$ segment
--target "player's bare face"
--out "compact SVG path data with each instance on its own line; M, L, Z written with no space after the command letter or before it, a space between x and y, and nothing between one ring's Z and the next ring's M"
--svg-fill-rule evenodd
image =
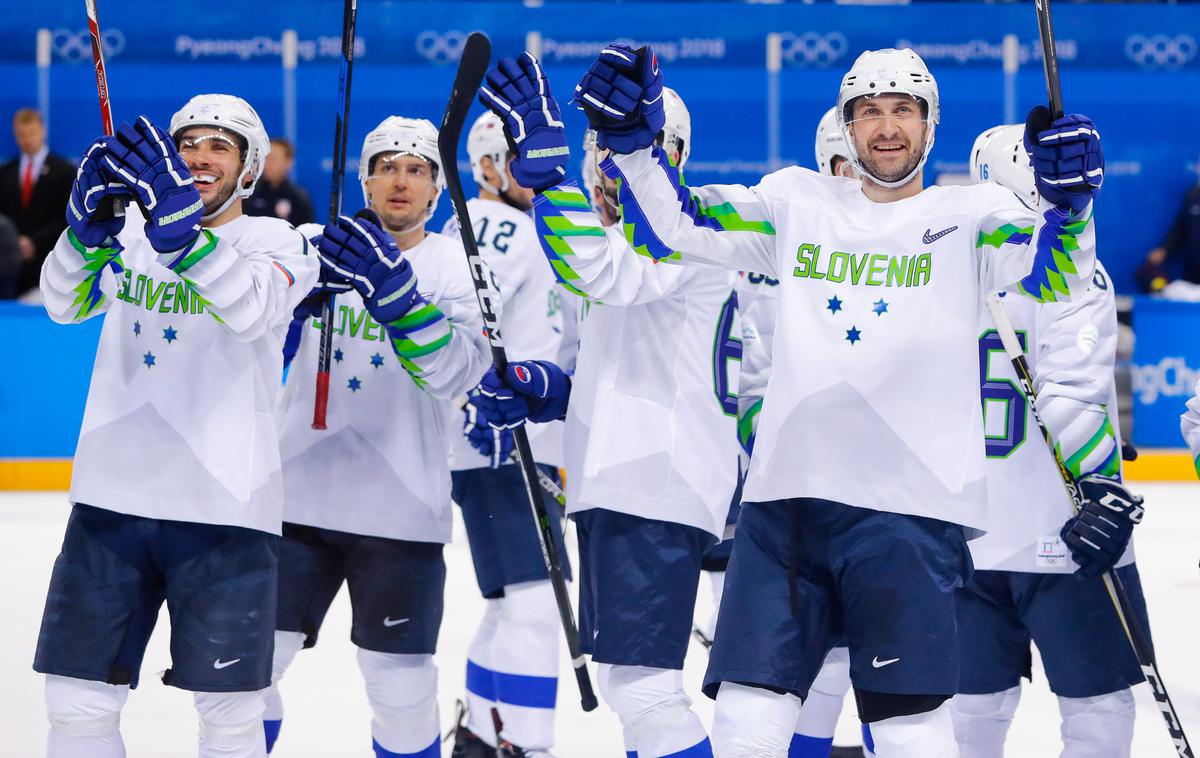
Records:
M433 166L426 159L412 154L398 153L386 153L375 158L372 172L367 181L371 207L389 230L407 230L424 222L427 211L437 192Z
M178 148L181 156L189 168L204 205L205 214L209 215L221 207L237 189L237 182L242 169L242 153L238 136L217 128L200 126L188 129L177 136Z
M852 103L850 131L862 166L870 176L885 182L899 181L912 172L920 162L923 154L927 129L920 102L909 96L897 94L884 94L872 97L862 97Z

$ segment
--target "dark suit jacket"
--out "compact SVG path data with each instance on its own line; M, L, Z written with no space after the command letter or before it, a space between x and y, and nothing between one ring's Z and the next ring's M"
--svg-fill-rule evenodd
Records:
M76 171L76 166L51 152L44 162L40 174L36 177L30 203L27 208L21 206L19 157L0 166L0 214L6 215L15 223L20 234L30 237L36 250L35 259L23 265L19 280L20 291L37 286L42 263L66 225L66 207Z

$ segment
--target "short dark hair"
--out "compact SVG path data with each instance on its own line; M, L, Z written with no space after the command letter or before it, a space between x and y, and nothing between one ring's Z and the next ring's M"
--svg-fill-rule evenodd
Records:
M273 149L277 149L285 153L287 158L291 159L295 157L295 147L291 141L284 137L274 136L270 140Z

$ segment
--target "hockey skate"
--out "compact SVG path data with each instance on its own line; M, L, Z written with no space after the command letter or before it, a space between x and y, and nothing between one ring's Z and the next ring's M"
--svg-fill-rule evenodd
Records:
M454 742L450 758L497 758L497 750L484 742L475 734L468 729L465 724L467 713L466 707L461 699L457 703L457 713L453 732Z

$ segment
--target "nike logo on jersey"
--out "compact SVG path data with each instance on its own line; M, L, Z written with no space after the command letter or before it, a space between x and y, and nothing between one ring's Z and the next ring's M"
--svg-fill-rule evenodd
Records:
M385 617L383 621L383 625L390 628L407 622L411 619L408 618L404 618L393 620L389 617Z
M930 234L930 230L927 228L923 235L922 240L924 244L931 244L950 233L958 229L957 225L943 230L935 234Z
M881 668L891 664L899 661L899 658L895 658L882 661L876 656L873 660L872 664L874 668Z
M222 661L218 658L213 664L213 668L218 670L226 668L235 664L239 662L240 658L227 661Z

